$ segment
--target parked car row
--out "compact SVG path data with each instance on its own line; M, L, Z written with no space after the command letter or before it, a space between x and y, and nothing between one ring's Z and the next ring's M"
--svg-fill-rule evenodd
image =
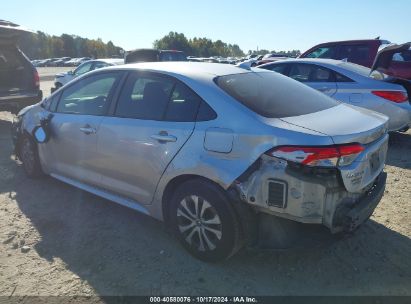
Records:
M60 67L73 66L77 66L89 60L91 60L91 58L87 57L75 58L67 57L63 57L61 58L53 58L38 60L31 60L32 64L36 67Z
M301 54L300 58L316 58L344 60L358 64L375 70L379 70L389 75L411 80L411 42L398 45L393 44L386 40L376 39L369 40L357 40L330 42L317 45Z

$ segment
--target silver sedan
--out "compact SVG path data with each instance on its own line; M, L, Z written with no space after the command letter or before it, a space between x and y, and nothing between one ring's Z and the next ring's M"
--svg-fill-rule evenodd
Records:
M411 95L411 82L406 80L394 78L381 73L359 65L347 62L329 59L293 59L289 60L284 60L259 66L259 68L275 71L294 79L322 92L331 97L343 102L353 105L373 110L388 116L389 118L389 131L406 131L411 125L411 106L408 95Z
M201 260L213 261L231 256L248 240L254 242L257 236L275 234L277 239L286 239L290 232L278 226L296 222L314 225L325 225L332 233L354 230L371 215L384 193L386 175L383 171L387 149L387 117L374 112L343 104L285 76L260 69L246 69L229 65L187 62L183 63L145 63L104 68L88 73L64 86L40 103L22 110L13 124L15 150L28 176L35 177L46 174L66 183L146 214L168 223L186 249ZM253 234L259 229L264 230L264 234Z

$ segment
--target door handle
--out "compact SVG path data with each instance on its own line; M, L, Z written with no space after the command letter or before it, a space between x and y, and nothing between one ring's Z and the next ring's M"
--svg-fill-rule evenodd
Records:
M172 135L168 135L167 133L164 133L160 132L159 134L155 134L150 136L151 138L156 140L160 142L176 142L178 138Z
M80 128L80 131L86 134L87 135L91 134L95 134L96 133L96 129L95 129L88 125L85 126Z

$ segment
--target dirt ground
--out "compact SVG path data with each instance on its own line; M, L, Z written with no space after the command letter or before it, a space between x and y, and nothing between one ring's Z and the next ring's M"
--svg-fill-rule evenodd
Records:
M396 135L391 137L387 164L388 180L386 193L371 219L352 236L319 246L279 251L264 251L244 250L226 262L217 264L208 264L198 261L187 254L160 222L47 177L39 180L28 179L19 164L11 158L12 146L10 132L12 116L6 112L0 112L0 296L23 295L249 295L411 295L411 132ZM50 75L56 71L40 70L42 88L47 96L52 84Z

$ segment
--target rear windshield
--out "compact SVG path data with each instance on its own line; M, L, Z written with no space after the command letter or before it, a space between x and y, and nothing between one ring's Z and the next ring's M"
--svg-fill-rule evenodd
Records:
M127 54L125 58L125 62L127 63L138 62L155 62L159 60L158 57L158 52L154 50L136 50L138 51L133 51Z
M350 71L361 75L365 77L368 77L380 80L387 78L389 76L379 71L375 70L374 71L367 67L362 66L357 64L346 62L342 62L338 64L338 65L343 68Z
M256 113L265 117L272 118L279 118L303 115L320 111L336 106L338 102L315 90L307 86L289 78L274 72L254 72L221 76L215 79L218 86L238 101Z
M19 54L17 50L12 48L3 48L5 49L0 49L0 70L4 70L17 69L23 66L24 66L24 64L23 57Z
M160 61L187 61L187 57L186 56L183 52L167 51L161 51L160 56Z

